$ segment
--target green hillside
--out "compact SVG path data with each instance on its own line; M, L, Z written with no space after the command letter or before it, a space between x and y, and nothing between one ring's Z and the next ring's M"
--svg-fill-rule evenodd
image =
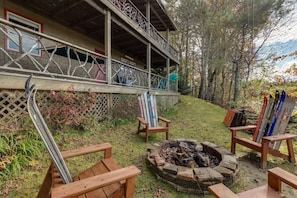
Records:
M120 165L125 166L133 164L137 166L142 171L141 175L137 177L135 197L162 197L166 198L199 197L198 195L187 194L178 192L172 187L159 180L145 166L146 148L150 145L165 139L165 134L157 134L149 137L149 143L145 143L144 134L136 135L137 124L136 119L132 122L127 122L116 127L111 122L105 122L99 124L95 123L91 126L88 126L89 130L85 132L72 131L63 136L58 134L55 138L61 150L65 150L103 142L110 142L113 146L113 157ZM223 122L226 110L220 107L193 97L187 96L180 96L179 103L174 106L166 115L172 122L170 130L170 139L193 139L199 142L206 141L212 142L220 146L230 149L230 144L231 134ZM24 168L20 177L12 179L2 184L0 191L0 196L11 197L31 197L37 193L49 164L48 155L44 153L43 158L36 158L30 166ZM238 151L236 155L239 159L240 175L238 180L232 190L238 192L265 183L266 179L266 172L259 168L259 157L253 153L247 153L251 150L238 146ZM68 164L73 174L86 167L98 160L98 156L92 155L89 157L69 161ZM269 157L268 168L279 166L291 172L296 172L296 166L278 159Z

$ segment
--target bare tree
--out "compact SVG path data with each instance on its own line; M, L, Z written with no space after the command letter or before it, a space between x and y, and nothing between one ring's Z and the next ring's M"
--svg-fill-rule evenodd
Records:
M213 102L223 104L230 101L237 102L242 94L242 83L248 81L255 63L259 50L268 38L275 25L290 11L290 1L286 0L263 0L259 1L255 0L183 0L166 0L167 4L170 8L170 12L173 14L179 30L174 36L174 41L178 47L181 59L180 80L184 81L178 84L184 85L180 91L185 94L188 93L186 90L191 80L195 79L199 80L199 90L198 97ZM255 39L260 33L264 33L262 43L256 49L255 44ZM192 70L197 72L189 72L191 62L191 54L198 56L196 64L191 66ZM196 75L199 71L199 78L188 75ZM189 51L194 49L194 53Z

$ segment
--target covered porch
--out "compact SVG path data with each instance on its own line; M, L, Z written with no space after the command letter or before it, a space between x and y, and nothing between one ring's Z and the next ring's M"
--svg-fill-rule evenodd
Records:
M99 43L98 47L93 47L86 42L84 38L77 35L70 36L66 31L53 35L53 29L41 31L32 30L15 23L10 20L0 18L0 37L5 41L1 47L0 71L1 79L1 88L20 89L23 82L17 83L19 79L32 74L42 82L42 88L50 90L55 89L66 90L68 84L75 85L75 90L86 91L100 89L100 91L112 93L133 93L144 90L173 93L177 94L177 53L168 42L169 31L175 29L175 27L158 2L154 0L146 2L145 6L139 1L94 1L86 0L69 3L68 1L59 1L48 4L42 2L13 0L12 2L22 7L16 9L28 9L47 19L54 20L62 26ZM6 85L11 79L15 79L13 84ZM165 31L166 39L158 31Z
M100 120L113 117L120 110L124 112L126 117L128 111L134 118L138 112L136 95L149 91L157 96L158 103L168 106L174 105L178 100L177 67L179 63L177 53L169 43L169 31L174 31L175 27L158 0L143 1L137 0L124 0L120 1L108 0L78 0L70 1L62 0L49 2L30 0L3 1L0 6L4 18L0 18L0 72L0 120L8 121L16 123L22 113L26 111L24 103L24 84L29 75L33 74L32 82L38 87L40 95L39 100L43 110L54 104L49 91L67 91L71 89L84 97L90 93L95 93L95 102L89 104L90 108L80 109L80 114L92 114L95 119Z

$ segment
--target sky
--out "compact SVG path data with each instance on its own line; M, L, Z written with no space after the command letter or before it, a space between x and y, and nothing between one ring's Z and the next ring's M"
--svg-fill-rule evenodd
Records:
M279 23L280 25L274 29L268 40L266 41L264 46L259 55L260 59L268 54L275 54L275 56L288 55L296 51L297 51L297 1L295 2L294 7L292 12ZM288 56L284 59L276 62L272 62L267 61L267 64L273 67L273 72L280 74L284 74L285 70L295 63L297 64L297 57L292 57ZM261 43L261 39L256 41L256 45ZM163 4L166 3L162 0Z
M297 38L297 10L295 9L294 9L291 14L291 15L285 18L280 24L281 26L276 28L273 32L268 41L266 44L270 44L278 42L284 43L289 41L292 40L296 40Z
M265 43L265 45L261 50L258 57L262 57L268 54L275 54L275 57L284 55L288 55L296 51L297 51L297 9L294 9L291 14L282 21L281 20L280 26L276 27L274 31L272 33L269 38ZM281 74L284 75L284 71L288 68L293 64L296 63L297 65L297 57L291 56L287 56L287 58L280 60L276 62L268 61L265 62L274 68L271 70L277 74Z

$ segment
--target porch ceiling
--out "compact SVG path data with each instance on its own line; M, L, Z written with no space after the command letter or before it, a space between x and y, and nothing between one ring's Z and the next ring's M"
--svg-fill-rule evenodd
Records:
M93 7L85 0L11 0L19 5L34 11L61 24L84 34L104 44L104 14ZM139 59L144 63L146 63L146 47L142 42L131 35L121 27L114 23L112 23L112 48L122 52L131 57ZM167 27L171 30L175 30L175 26L165 12L158 2L158 0L151 0L152 11L151 14L151 23L160 31L164 31ZM152 55L152 67L165 67L165 59L160 54L153 50ZM139 8L141 12L145 13L145 1L141 0L132 0L133 3ZM103 9L106 7L99 1L94 1L98 7ZM171 64L175 64L173 61Z

